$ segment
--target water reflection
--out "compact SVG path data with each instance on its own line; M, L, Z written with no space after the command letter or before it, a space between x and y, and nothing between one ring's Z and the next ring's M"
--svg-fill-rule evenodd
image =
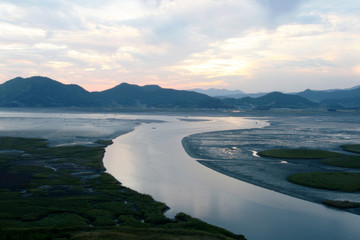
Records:
M166 123L159 124L143 125L132 132L117 138L112 146L107 148L104 161L107 170L126 186L141 192L150 194L157 200L165 202L171 207L169 215L182 211L216 225L224 227L236 233L243 233L250 239L350 239L357 239L360 235L360 216L333 210L320 205L304 201L248 184L226 176L203 166L187 155L181 145L181 138L193 133L238 128L251 128L267 125L262 121L254 121L238 118L211 118L212 121L204 122L180 122L174 118L167 117Z

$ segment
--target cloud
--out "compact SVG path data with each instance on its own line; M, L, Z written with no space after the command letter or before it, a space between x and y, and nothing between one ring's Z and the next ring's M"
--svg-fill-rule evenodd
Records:
M307 0L290 0L292 1L286 0L256 0L262 5L269 11L271 16L275 16L281 14L288 14L298 8L300 5L301 4Z
M291 81L284 80L292 74L305 76L312 80L305 83L316 83L316 77L322 79L345 76L353 82L358 73L360 18L356 11L360 9L360 2L352 0L344 0L340 2L333 0L295 0L291 1L279 0L196 0L96 0L92 1L48 0L3 0L0 4L0 58L1 80L7 80L16 76L45 75L66 82L73 82L91 89L110 87L123 81L142 84L155 83L168 87L175 86L217 86L242 89L250 89L254 86L277 86L277 79L283 79L280 86L285 89L294 86Z

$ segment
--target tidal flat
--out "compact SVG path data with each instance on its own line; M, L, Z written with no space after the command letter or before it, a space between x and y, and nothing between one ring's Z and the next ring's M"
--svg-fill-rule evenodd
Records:
M335 152L335 154L356 155L344 150L341 146L346 145L360 143L360 130L359 126L360 118L359 113L330 113L303 116L288 114L269 116L265 117L271 125L258 129L258 128L194 134L184 138L182 142L188 154L202 164L217 171L240 180L259 186L302 199L318 203L326 201L342 201L359 202L359 196L358 191L353 193L312 188L294 184L286 180L289 175L308 172L349 172L360 173L359 169L327 165L322 163L323 159L274 158L261 156L258 152L276 149L314 149ZM360 208L356 207L346 210L360 215Z

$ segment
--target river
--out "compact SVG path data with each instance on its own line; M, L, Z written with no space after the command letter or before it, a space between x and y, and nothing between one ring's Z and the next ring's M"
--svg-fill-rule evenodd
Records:
M172 217L178 212L184 212L210 223L227 229L233 232L243 234L250 240L267 240L290 239L294 240L311 239L332 239L351 240L360 239L360 216L345 212L339 211L262 188L232 178L205 167L187 155L181 144L181 139L188 135L201 132L248 128L258 128L268 125L266 121L232 117L217 117L195 118L197 121L170 116L152 116L147 118L166 121L162 123L141 124L133 131L115 139L113 144L107 148L104 158L104 164L107 170L111 174L124 185L142 193L151 194L155 200L165 202L170 208L168 216Z

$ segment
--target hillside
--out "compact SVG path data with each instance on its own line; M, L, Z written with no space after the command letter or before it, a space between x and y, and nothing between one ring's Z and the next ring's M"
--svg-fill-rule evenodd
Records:
M356 97L360 97L360 86L359 86L349 89L338 90L318 91L308 89L302 92L297 93L298 96L301 96L309 100L316 102L320 102L324 100L335 99L343 99Z
M19 77L8 81L0 85L0 107L61 107L65 106L70 107L75 106L79 107L90 106L96 106L97 104L92 98L89 92L77 85L66 85L45 77L35 77L27 78L25 79Z
M336 99L328 99L321 101L321 105L325 106L331 109L349 109L360 110L360 95L357 97L346 98Z
M103 105L118 106L130 106L145 107L168 108L222 108L227 106L220 100L203 94L188 91L169 89L165 89L155 85L149 85L141 87L139 86L126 83L123 83L113 88L102 92L93 93L97 98L101 100Z
M205 89L196 88L192 89L189 89L189 91L197 92L200 93L205 94L212 97L220 97L224 96L235 95L246 96L246 93L242 92L244 91L236 90L218 89L213 88Z
M273 108L314 109L314 108L343 109L360 109L360 87L340 90L332 90L316 91L308 89L302 92L291 94L286 94L279 92L274 92L259 96L254 94L243 98L229 97L225 98L219 97L212 97L198 92L172 89L166 89L156 85L152 85L140 86L126 83L122 83L110 89L100 92L89 92L77 85L73 84L64 84L46 77L35 76L37 77L23 78L19 77L8 81L0 85L0 107L21 107L25 108L40 107L74 107L127 108L136 108L140 109L153 108L218 109L226 109L231 108L267 110ZM210 89L206 91L213 94L236 92L223 89Z
M232 106L245 109L256 109L263 110L267 109L276 108L291 108L295 109L314 108L319 107L318 104L304 98L300 96L288 94L284 94L280 92L272 92L264 96L256 98L247 97L239 99L224 99L224 102Z
M265 95L268 93L246 93L242 91L238 90L217 89L213 88L207 89L206 90L198 88L194 88L196 89L190 89L190 91L192 91L208 95L209 96L218 98L222 99L229 98L234 98L253 97L260 97Z
M112 107L116 108L120 107L163 108L226 108L227 106L219 99L210 97L206 95L189 91L183 91L171 89L165 89L155 85L151 85L140 87L140 86L123 83L111 89L100 92L89 92L77 85L67 85L45 77L38 77L22 78L19 77L8 81L0 85L0 107Z

